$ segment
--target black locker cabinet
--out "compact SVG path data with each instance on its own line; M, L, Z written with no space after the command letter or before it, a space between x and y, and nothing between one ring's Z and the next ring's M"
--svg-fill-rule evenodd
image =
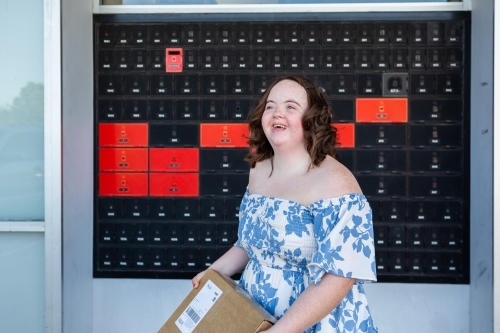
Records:
M94 276L105 278L189 278L209 266L236 242L241 199L247 188L249 165L244 160L247 153L245 123L260 96L277 76L294 73L309 78L324 92L331 106L334 126L339 128L338 158L355 176L372 209L377 276L381 282L469 283L469 141L470 13L434 13L426 14L398 13L391 19L378 15L316 21L289 21L282 13L267 21L207 17L205 22L167 22L159 16L137 15L94 15L94 108L95 130Z

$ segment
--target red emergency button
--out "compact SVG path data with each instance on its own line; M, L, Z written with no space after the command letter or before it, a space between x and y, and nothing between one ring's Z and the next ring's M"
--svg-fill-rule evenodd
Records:
M165 51L166 59L166 72L182 72L183 70L183 49L181 48L166 48L166 53Z

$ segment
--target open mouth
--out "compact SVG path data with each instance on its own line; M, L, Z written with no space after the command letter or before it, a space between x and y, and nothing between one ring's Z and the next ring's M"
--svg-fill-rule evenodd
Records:
M278 124L273 125L274 128L277 128L286 129L286 126Z

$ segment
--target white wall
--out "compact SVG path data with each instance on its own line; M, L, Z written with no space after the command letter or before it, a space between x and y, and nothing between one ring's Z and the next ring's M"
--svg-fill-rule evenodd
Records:
M493 29L495 1L485 0L472 0L471 65L471 156L470 160L471 174L470 191L471 197L470 274L471 332L495 332L493 324L493 202L493 84Z
M398 283L376 283L366 285L366 292L375 323L381 333L444 333L448 332L459 333L469 333L469 285L402 284ZM192 287L189 280L139 280L95 279L93 285L93 298L94 302L93 317L93 332L122 333L147 332L156 333L189 292Z
M92 21L92 0L67 0L61 1L62 29L62 141L62 191L63 195L62 208L63 239L62 262L62 297L63 309L62 318L63 332L72 333L101 333L92 329L92 314L94 304L92 298L92 226L93 206L92 202L93 184L93 114Z
M0 332L11 333L44 333L44 307L45 303L44 284L44 234L40 232L1 232L0 237Z

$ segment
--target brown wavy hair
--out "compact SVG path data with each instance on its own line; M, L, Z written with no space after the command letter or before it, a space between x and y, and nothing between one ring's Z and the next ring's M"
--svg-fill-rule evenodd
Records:
M257 105L249 115L248 120L249 133L248 143L250 147L250 152L245 156L245 160L249 162L252 168L259 162L271 158L274 154L272 147L265 135L262 125L262 117L270 92L275 85L284 80L290 80L296 82L304 88L307 94L308 108L304 113L302 120L302 125L304 133L304 140L306 144L306 148L311 158L311 164L309 168L313 166L319 166L322 161L329 155L339 160L336 150L337 140L337 130L331 126L332 118L332 111L324 94L319 87L305 77L293 75L277 77L262 94Z

